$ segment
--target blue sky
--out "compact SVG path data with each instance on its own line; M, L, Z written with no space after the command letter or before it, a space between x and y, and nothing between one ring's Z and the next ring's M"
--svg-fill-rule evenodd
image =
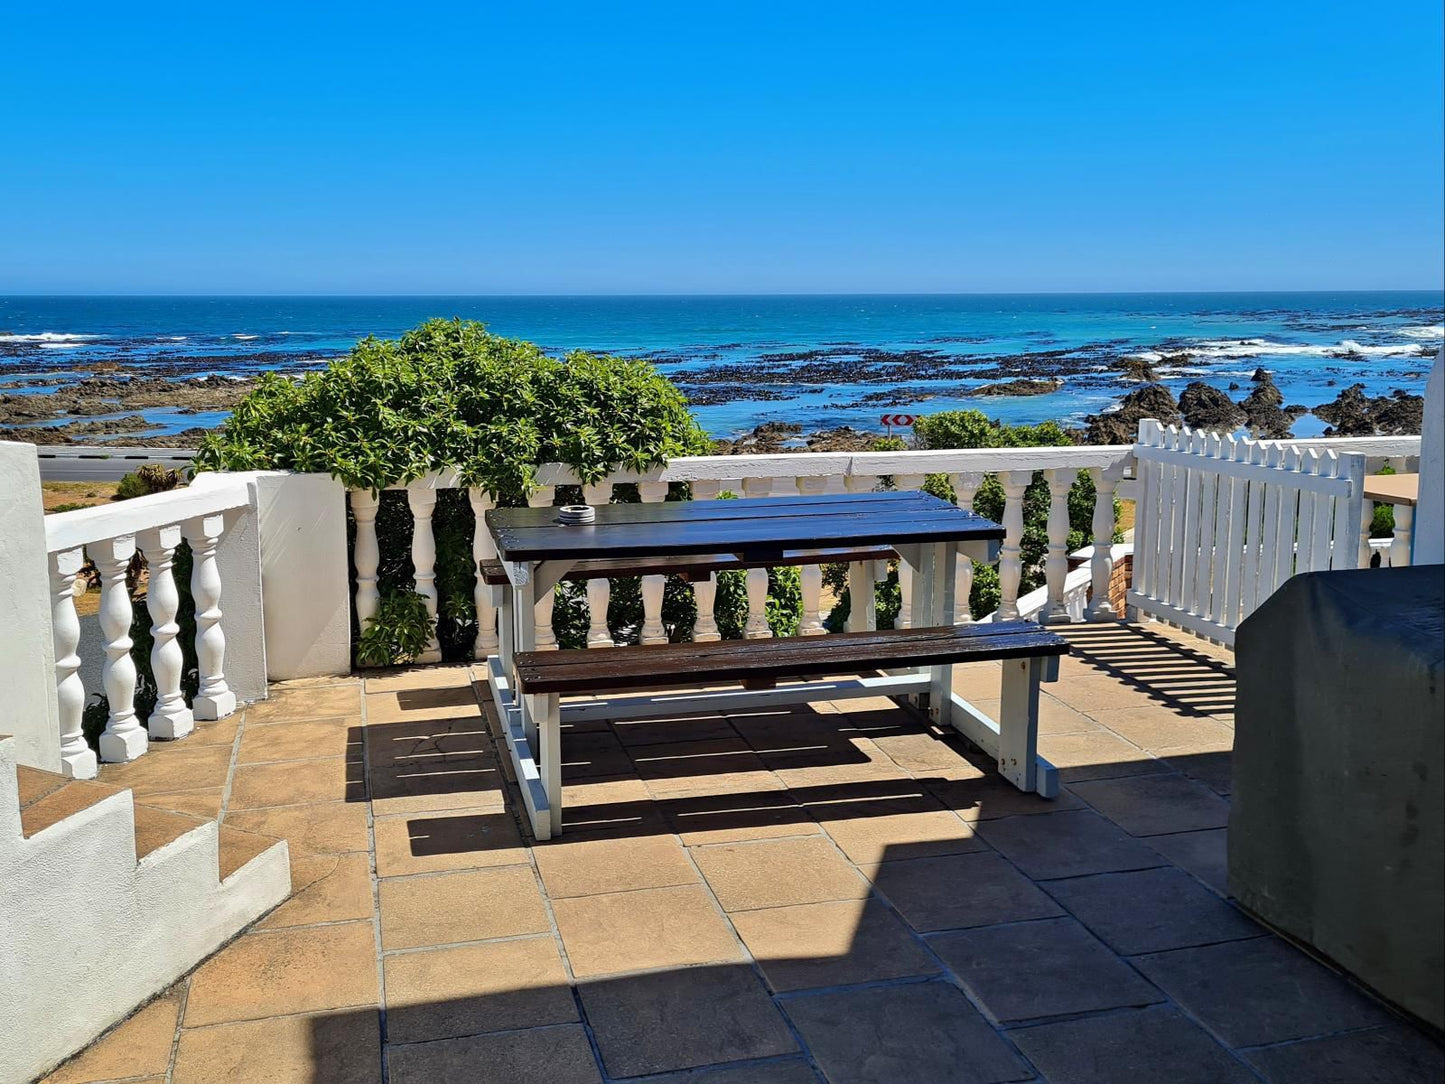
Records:
M1440 288L1445 277L1441 4L1436 0L1360 3L785 4L239 4L13 4L0 25L0 292L441 293L875 292Z

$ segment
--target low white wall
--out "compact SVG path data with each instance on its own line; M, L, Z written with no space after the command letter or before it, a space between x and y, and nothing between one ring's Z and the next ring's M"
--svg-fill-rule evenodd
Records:
M350 602L346 524L346 490L339 482L327 475L261 472L256 477L261 545L261 577L264 612L266 665L270 680L344 674L350 671Z
M50 602L49 569L39 471L35 445L0 442L0 689L3 693L3 705L0 709L0 733L10 733L16 738L16 757L23 764L58 772L61 767Z

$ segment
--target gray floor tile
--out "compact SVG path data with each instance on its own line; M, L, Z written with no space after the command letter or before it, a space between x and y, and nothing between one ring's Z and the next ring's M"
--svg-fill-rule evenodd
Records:
M904 1082L935 1084L989 1084L1030 1079L1031 1072L954 985L937 981L785 998L783 1004L831 1084L900 1084Z
M1404 1024L1328 1038L1311 1040L1249 1051L1246 1056L1271 1084L1292 1084L1297 1081L1308 1081L1312 1084L1353 1084L1364 1081L1394 1084L1436 1084L1445 1079L1445 1049L1413 1028Z
M1063 910L1038 887L994 853L973 853L880 863L873 877L874 884L893 904L915 930L927 932L995 924L1061 915Z
M1222 895L1228 895L1227 870L1227 828L1153 836L1149 837L1149 845L1180 867L1206 883Z
M1142 836L1227 827L1230 805L1207 787L1181 775L1163 774L1075 783L1069 787L1073 792L1130 834Z
M990 1014L1001 1022L1023 1021L1065 1014L1150 1004L1164 1000L1162 994L1073 919L1063 918L940 934L927 939L934 949Z
M1334 1032L1390 1022L1393 1018L1379 1005L1353 988L1347 981L1276 937L1267 937L1135 957L1134 964L1184 1008L1234 1047L1251 1046L1319 1036Z
M1155 952L1257 936L1266 932L1259 925L1183 871L1170 867L1095 875L1045 883L1046 890L1088 928L1121 955Z
M1201 1028L1170 1007L1157 1007L1063 1021L1010 1030L1009 1036L1051 1084L1231 1084L1255 1081L1255 1075Z
M1012 861L1027 875L1036 880L1154 867L1166 864L1165 859L1145 844L1127 835L1111 822L1093 812L1074 811L1011 817L977 823L978 834Z

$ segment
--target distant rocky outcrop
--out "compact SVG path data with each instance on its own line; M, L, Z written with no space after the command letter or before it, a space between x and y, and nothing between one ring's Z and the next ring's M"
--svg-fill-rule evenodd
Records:
M1059 390L1063 385L1063 379L1036 379L1020 378L1011 380L987 384L968 390L966 394L973 396L1026 396L1048 394Z
M1263 368L1257 368L1251 378L1252 388L1240 405L1244 413L1244 420L1252 436L1258 439L1286 439L1292 436L1292 427L1296 418L1306 411L1301 408L1284 409L1284 396L1275 384L1271 374Z
M1193 381L1179 395L1178 406L1185 423L1192 428L1227 432L1231 432L1246 420L1246 412L1225 393L1200 381Z
M1372 398L1366 395L1364 384L1354 384L1342 390L1333 402L1316 406L1313 413L1327 423L1326 436L1359 436L1416 434L1421 431L1423 423L1423 397L1409 394L1397 389L1391 395Z
M1157 383L1157 375L1153 366L1147 358L1135 355L1126 357L1121 361L1118 367L1125 378L1138 383Z
M1082 442L1090 444L1122 444L1133 443L1137 437L1139 420L1153 418L1166 425L1181 423L1183 419L1178 404L1171 393L1160 384L1150 382L1126 394L1116 410L1090 416L1081 435Z

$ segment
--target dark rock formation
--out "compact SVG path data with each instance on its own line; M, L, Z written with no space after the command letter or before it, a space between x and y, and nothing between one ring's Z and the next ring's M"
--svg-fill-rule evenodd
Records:
M1391 395L1372 398L1365 395L1364 384L1354 384L1342 390L1333 402L1316 406L1313 413L1328 423L1326 436L1370 436L1378 434L1397 435L1420 433L1423 422L1423 398L1397 389Z
M1031 379L1021 378L1012 380L987 384L967 390L966 394L970 396L1025 396L1046 394L1059 390L1063 385L1062 379Z
M1131 356L1123 359L1119 366L1120 372L1127 378L1138 383L1152 383L1157 382L1157 376L1153 366L1146 358Z
M1116 410L1091 416L1087 419L1087 426L1082 435L1083 442L1091 444L1132 444L1137 437L1139 420L1153 418L1165 425L1180 424L1183 420L1177 402L1167 389L1156 383L1142 385L1125 396Z
M1192 428L1224 432L1231 432L1246 419L1245 411L1224 393L1200 381L1195 381L1188 384L1179 397L1178 404L1185 423Z
M1241 403L1251 435L1258 439L1285 439L1291 437L1294 418L1283 409L1284 397L1275 384L1270 373L1259 367L1251 377L1253 388Z

